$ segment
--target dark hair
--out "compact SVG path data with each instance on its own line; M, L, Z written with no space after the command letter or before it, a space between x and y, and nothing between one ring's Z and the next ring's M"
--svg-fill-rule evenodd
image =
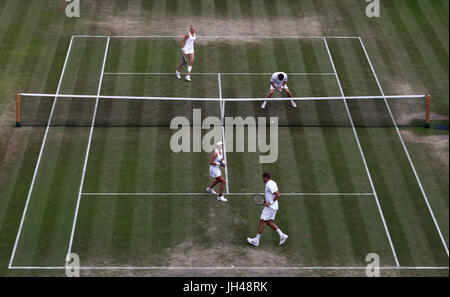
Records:
M284 76L281 72L278 76L279 80L283 80L284 78Z
M269 179L271 179L271 174L268 172L264 172L262 175L262 177Z

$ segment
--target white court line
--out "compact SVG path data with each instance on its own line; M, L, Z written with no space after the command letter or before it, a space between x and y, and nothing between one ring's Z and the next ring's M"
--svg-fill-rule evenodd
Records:
M224 103L222 95L221 80L221 74L219 73L217 74L218 80L219 92L219 96L220 102L219 100L221 112L221 118L222 126L224 123Z
M387 226L381 206L379 202L378 196L372 179L370 171L368 167L364 153L362 149L356 129L349 109L347 103L338 74L336 70L334 62L326 39L324 37L324 41L334 72L335 72L340 91L342 95L343 99L355 137L365 168L376 202L379 211L389 242L395 261L397 266L401 266L400 265L390 234L389 230Z
M204 38L213 38L236 39L321 39L325 38L332 39L356 39L361 38L358 36L297 36L293 35L287 36L262 36L240 35L230 35L226 36L214 35L199 35L199 39ZM138 35L134 36L124 35L110 35L112 36L104 35L73 35L72 38L183 38L185 35Z
M365 270L369 268L365 266L309 266L284 266L279 267L275 266L231 266L201 267L195 266L191 267L183 266L140 266L135 267L131 266L89 266L77 267L81 270ZM449 270L448 266L383 266L378 268L381 270ZM13 266L8 269L23 270L65 270L66 266Z
M108 75L174 75L173 71L169 73L167 72L106 72L103 74ZM333 76L336 74L332 73L287 73L288 75L295 76ZM247 76L252 76L252 75L256 76L263 75L271 75L274 73L220 73L221 75L233 75L240 76L238 75ZM203 72L201 73L192 73L192 75L215 75L219 74L219 73L211 72Z
M423 197L425 201L433 221L441 240L448 257L449 255L449 250L446 243L435 216L423 187L420 179L414 165L407 148L402 136L399 130L397 123L393 114L387 101L380 83L371 61L363 42L360 37L359 40L366 56L367 60L368 61L373 74L375 78L380 92L384 97L385 104L387 108L399 138L403 148L414 174L421 191Z
M228 170L228 162L226 152L226 142L224 125L225 107L225 102L223 99L222 95L221 78L220 73L218 73L218 74L219 96L221 101L220 101L222 113L222 127L221 125L222 131L222 138L223 144L224 158L226 165L224 168L225 172L226 190L226 194L229 194Z
M211 194L206 192L198 193L183 193L179 192L165 193L126 193L122 192L116 193L109 193L102 192L98 193L82 193L82 196L210 196ZM373 193L286 193L282 192L280 196L373 196ZM227 193L228 195L233 196L250 196L256 194L265 194L263 193Z
M28 193L26 202L21 220L13 249L9 263L9 266L11 266L14 259L16 250L21 233L28 208L29 203L33 189L42 156L46 142L52 118L60 89L63 79L65 71L71 50L73 42L73 38L71 38L67 53L65 59L60 78L57 88L56 93L54 96L54 100L48 121L43 140L40 150L38 158L33 175L31 184Z
M80 184L77 202L74 216L72 228L69 245L67 254L66 259L66 265L69 265L70 257L73 241L79 209L83 188L85 176L89 155L91 143L94 127L96 116L98 105L99 97L101 90L103 78L104 70L106 62L108 51L110 39L109 37L107 40L101 73L99 81L97 96L96 102L93 115L92 120L90 131L83 168Z

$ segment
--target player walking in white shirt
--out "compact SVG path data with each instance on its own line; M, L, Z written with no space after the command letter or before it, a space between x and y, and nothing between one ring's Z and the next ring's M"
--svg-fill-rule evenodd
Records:
M266 98L270 98L273 94L275 90L276 90L282 94L283 90L287 93L289 97L294 97L288 88L287 83L288 77L286 73L282 72L277 72L272 75L270 82L270 90ZM267 104L267 100L265 100L261 106L262 110L263 109L265 108ZM292 100L291 99L291 104L293 107L297 107L296 103Z
M186 81L190 82L191 80L191 72L194 62L195 55L194 54L194 48L196 37L196 30L195 26L191 25L190 26L190 30L184 37L181 41L182 53L182 60L176 72L176 75L179 80L181 76L180 72L182 67L187 64L187 59L189 58L188 74L185 78Z
M214 195L217 195L217 199L220 201L225 202L228 200L223 196L224 189L226 184L226 182L224 178L221 173L220 166L226 167L225 161L223 158L223 150L222 145L224 144L220 141L216 143L216 148L213 153L212 157L210 161L210 167L209 171L211 177L216 178L213 184L206 188L206 191ZM218 195L213 188L220 182L220 189Z
M247 241L251 244L255 246L259 246L259 241L261 236L264 229L264 224L266 224L276 231L280 237L279 245L281 245L288 239L288 235L284 234L273 221L278 210L278 199L280 198L280 194L276 182L271 179L271 174L268 172L264 172L262 176L265 184L265 199L266 203L261 215L258 232L255 238L247 238Z

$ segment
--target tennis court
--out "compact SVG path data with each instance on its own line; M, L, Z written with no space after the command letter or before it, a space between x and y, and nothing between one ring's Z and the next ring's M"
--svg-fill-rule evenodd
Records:
M22 94L22 106L30 101L30 115L24 110L21 121L25 125L44 126L46 130L9 265L9 269L64 269L69 254L78 253L84 270L194 269L365 270L365 256L371 252L379 255L383 269L395 271L405 269L448 270L448 223L438 205L430 203L400 131L404 127L422 127L426 122L426 94L385 94L361 37L336 37L242 38L205 36L199 43L199 52L190 83L177 80L172 70L180 58L176 50L179 37L173 36L72 36L57 90L55 95ZM191 118L194 107L201 110L203 115L219 117L278 116L278 162L263 165L259 161L260 152L227 152L227 204L221 204L203 190L210 182L207 169L210 156L207 152L172 153L169 143L175 131L168 126L175 115ZM279 185L282 196L277 222L290 237L286 245L278 248L276 234L265 232L259 249L247 245L245 239L255 233L261 209L251 204L250 195L264 191L260 175L264 171L270 171ZM281 99L270 102L267 110L261 111L259 106L268 89L268 81L275 68L289 74L289 86L298 100L299 109L292 109L288 101ZM235 139L224 139L229 149Z

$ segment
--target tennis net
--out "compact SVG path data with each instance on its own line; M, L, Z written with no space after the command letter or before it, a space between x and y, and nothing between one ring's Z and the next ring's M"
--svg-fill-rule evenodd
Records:
M158 97L75 95L37 94L21 93L16 95L17 111L16 126L91 126L95 114L94 125L107 127L122 126L169 126L175 117L184 117L190 125L201 125L201 121L194 117L194 113L201 116L201 120L210 117L215 117L225 124L230 123L236 125L257 123L260 117L266 118L277 117L279 126L324 127L349 127L353 125L357 127L392 127L396 124L401 127L410 127L429 126L431 97L424 95L367 96L337 97L312 97L278 98L269 99L266 109L262 109L261 105L265 98L200 98ZM226 119L244 118L255 118L257 121L226 121ZM290 103L291 98L297 103L297 108L292 107Z

